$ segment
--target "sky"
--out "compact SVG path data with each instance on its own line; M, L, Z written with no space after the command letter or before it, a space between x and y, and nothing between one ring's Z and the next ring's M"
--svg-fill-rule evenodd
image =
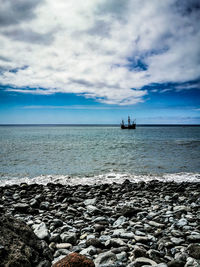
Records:
M0 0L0 124L32 124L36 123L87 124L93 123L108 124L116 124L129 115L137 120L138 124L154 123L165 124L200 124L200 0L71 0L17 0Z

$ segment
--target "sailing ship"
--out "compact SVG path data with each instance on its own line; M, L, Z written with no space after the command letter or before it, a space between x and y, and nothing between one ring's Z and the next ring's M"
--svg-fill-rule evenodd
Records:
M136 129L136 120L133 120L132 123L129 115L128 117L128 125L125 125L124 120L122 120L121 125L121 129Z

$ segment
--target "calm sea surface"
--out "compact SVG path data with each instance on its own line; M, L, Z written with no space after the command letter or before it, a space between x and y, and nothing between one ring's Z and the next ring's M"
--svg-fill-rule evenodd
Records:
M59 179L60 175L64 179L76 178L80 180L89 177L94 180L107 178L134 177L163 177L171 175L178 175L184 178L195 177L195 179L200 181L200 127L139 127L135 130L122 130L118 127L73 127L65 126L61 127L45 126L0 126L0 178L1 182L10 181L14 178L15 182L21 178L32 179L40 176L40 180L45 179Z

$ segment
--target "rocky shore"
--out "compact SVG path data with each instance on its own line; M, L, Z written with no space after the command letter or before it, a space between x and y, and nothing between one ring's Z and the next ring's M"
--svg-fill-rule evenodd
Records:
M25 184L0 187L0 212L2 216L0 231L0 251L1 261L0 266L19 266L2 263L8 253L4 238L6 221L5 216L11 216L22 221L33 230L35 235L27 234L27 228L20 227L20 234L32 240L36 234L40 244L36 246L34 242L29 242L29 255L37 255L38 264L25 266L50 266L72 252L76 252L94 261L95 266L106 267L138 267L142 266L173 267L195 267L200 266L200 183L164 183L157 181L136 183L132 183L127 180L122 184L106 184L89 186L85 185L68 186L59 184L49 184L45 185L33 184L29 185ZM14 240L16 252L21 243ZM40 254L42 249L47 253L43 258Z

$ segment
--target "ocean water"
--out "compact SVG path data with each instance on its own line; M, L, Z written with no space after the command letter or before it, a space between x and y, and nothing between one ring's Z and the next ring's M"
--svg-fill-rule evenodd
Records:
M118 127L94 127L78 126L80 127L60 126L0 126L0 185L11 183L18 183L25 181L29 183L36 182L40 183L57 182L69 184L78 183L85 183L90 184L94 183L115 182L122 182L127 178L133 181L148 181L153 179L157 179L165 181L173 180L178 182L183 181L200 181L200 127L139 127L135 130L122 130Z

